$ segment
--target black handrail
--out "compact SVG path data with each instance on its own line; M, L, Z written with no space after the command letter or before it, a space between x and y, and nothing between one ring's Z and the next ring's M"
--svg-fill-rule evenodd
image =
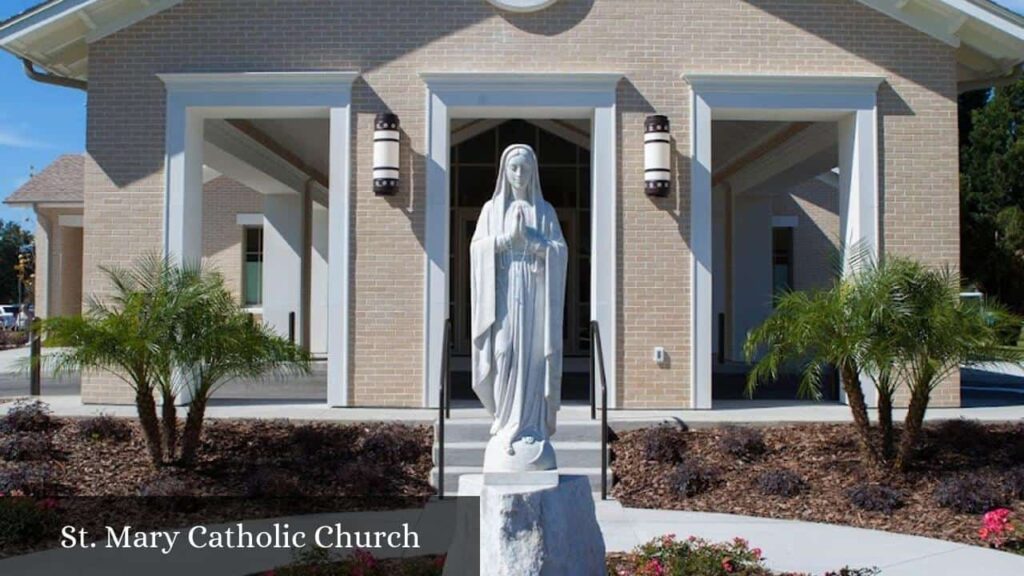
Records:
M439 386L438 446L438 498L443 501L445 495L444 486L445 464L445 420L450 417L450 375L449 371L450 341L450 334L452 326L450 318L445 325L442 349L442 365Z
M602 500L608 500L608 421L607 406L608 398L605 365L603 355L603 348L600 333L600 329L598 321L592 321L590 326L591 338L591 399L592 419L596 419L595 392L594 387L596 379L594 365L600 366L601 402L601 478Z

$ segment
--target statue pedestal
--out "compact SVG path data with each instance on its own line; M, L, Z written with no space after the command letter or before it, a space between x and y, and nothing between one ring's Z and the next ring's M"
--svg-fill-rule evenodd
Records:
M596 511L589 481L585 476L557 475L557 471L510 474L494 473L461 476L460 495L480 495L480 555L482 576L601 576L607 573L604 542L596 517ZM517 476L524 484L510 484ZM553 476L558 482L550 483Z

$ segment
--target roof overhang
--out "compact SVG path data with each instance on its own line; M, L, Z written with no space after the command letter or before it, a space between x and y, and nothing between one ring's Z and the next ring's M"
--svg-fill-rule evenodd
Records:
M88 45L127 27L150 16L182 2L184 0L50 0L0 24L0 47L18 57L27 59L52 73L82 81L88 80Z
M956 49L959 82L964 86L984 85L1012 75L1024 60L1024 17L1002 7L989 0L857 0ZM150 16L178 4L184 0L50 0L0 24L0 48L31 61L52 73L83 81L88 80L88 45Z
M1013 76L1024 59L1024 17L989 0L858 0L864 4L876 9L954 48L956 52L958 67L958 81L962 87L980 87L997 83L1001 79Z

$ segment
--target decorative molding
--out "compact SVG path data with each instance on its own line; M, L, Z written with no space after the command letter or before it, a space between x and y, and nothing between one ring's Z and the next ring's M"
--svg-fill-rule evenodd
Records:
M500 9L515 12L526 13L539 11L548 8L554 4L559 0L486 0L491 4Z
M772 216L772 228L795 228L799 227L799 216Z
M64 227L82 228L84 225L82 214L69 215L65 214L63 215L59 215L58 220L58 225Z
M236 223L240 226L250 226L252 227L264 225L264 215L261 213L238 213L236 216Z

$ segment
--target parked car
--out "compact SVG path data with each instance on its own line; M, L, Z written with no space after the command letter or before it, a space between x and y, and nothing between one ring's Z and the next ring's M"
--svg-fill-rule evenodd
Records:
M17 328L17 320L19 313L18 306L14 305L0 305L0 328L7 330L12 330Z

